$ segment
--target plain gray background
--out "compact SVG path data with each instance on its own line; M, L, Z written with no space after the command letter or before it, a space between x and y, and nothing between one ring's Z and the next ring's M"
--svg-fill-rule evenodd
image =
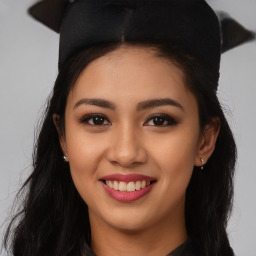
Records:
M58 42L58 35L30 18L26 13L26 9L33 4L35 0L0 0L0 124L0 225L9 217L9 210L18 189L31 170L31 157L35 131L40 115L44 109L46 99L51 90L57 74ZM218 94L221 102L228 109L227 116L235 136L238 148L238 160L235 184L235 195L234 210L228 228L231 244L238 256L256 256L255 247L256 238L255 234L256 226L256 182L255 161L256 157L256 115L256 102L256 42L251 42L237 48L223 55L221 65L221 74L219 90ZM256 30L256 0L209 0L210 4L216 9L225 11L246 27L252 30ZM2 237L4 225L2 226L0 232Z

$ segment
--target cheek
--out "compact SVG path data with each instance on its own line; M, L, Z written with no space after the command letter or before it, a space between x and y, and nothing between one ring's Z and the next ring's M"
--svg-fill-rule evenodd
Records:
M101 157L105 149L104 134L97 133L93 134L88 133L83 125L70 121L69 123L67 120L66 131L66 137L67 151L70 162L73 168L79 170L77 169L83 168L83 172L89 172L93 170L93 165L96 164ZM84 168L83 165L90 167L88 168Z
M197 154L197 139L198 137L196 133L185 132L179 132L171 133L161 139L157 138L151 138L149 146L151 151L152 155L155 155L155 160L166 167L171 166L188 166L193 167L195 158Z
M67 150L72 178L75 185L78 191L85 201L85 197L90 191L94 186L98 186L98 180L97 171L100 160L104 156L105 144L104 140L100 134L87 136L82 126L80 127L70 125L66 127L66 136Z
M168 190L173 188L173 191L185 190L190 180L192 173L196 156L197 156L197 144L198 134L196 129L193 131L182 130L168 134L169 135L160 140L157 138L151 140L150 153L151 151L152 160L161 172L159 174L164 185Z
M93 144L88 143L84 143L80 140L76 144L73 140L69 148L69 158L71 176L75 186L78 192L84 201L89 207L94 209L97 204L97 197L94 192L101 189L98 180L99 177L97 176L98 160L100 157L99 147L97 147Z

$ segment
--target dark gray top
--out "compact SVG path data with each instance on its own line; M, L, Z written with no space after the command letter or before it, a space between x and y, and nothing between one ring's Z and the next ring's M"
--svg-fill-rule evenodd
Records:
M191 240L189 238L185 243L181 245L173 251L166 256L197 256L199 255L196 251L193 245Z
M168 254L167 256L199 256L199 255L192 243L191 239L188 239L188 240L173 251ZM70 252L69 256L96 256L89 247L88 249L87 247L87 253L84 255L82 255L75 253Z

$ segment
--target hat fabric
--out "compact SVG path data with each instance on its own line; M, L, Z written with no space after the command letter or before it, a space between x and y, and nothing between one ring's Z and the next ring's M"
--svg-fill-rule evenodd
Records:
M85 48L100 44L116 42L143 42L165 44L173 44L178 45L185 49L200 62L207 67L215 70L219 70L219 66L221 50L220 25L217 17L214 12L204 0L143 0L129 1L121 0L117 1L95 0L78 0L70 4L64 17L60 31L60 44L59 67L74 54Z
M209 38L214 35L210 30L214 27L213 23L209 26L210 21L209 17L214 20L210 7L206 4L204 0L179 0L92 0L43 0L30 7L28 11L33 17L59 34L64 22L66 27L62 29L60 45L60 61L59 65L64 62L67 56L72 53L72 45L74 52L83 47L80 43L80 38L82 38L82 42L86 41L86 35L89 24L99 25L99 29L94 33L99 33L101 36L104 29L106 33L104 33L105 39L101 38L102 42L110 38L106 31L111 22L111 14L108 18L106 14L102 16L101 9L109 5L116 5L116 10L112 14L117 13L116 17L112 16L113 22L116 20L122 23L114 23L112 28L110 28L110 33L121 28L133 24L132 29L142 28L139 24L145 24L147 29L144 31L148 33L153 24L155 29L164 20L169 19L170 30L165 31L164 27L160 27L158 31L162 31L167 39L169 33L174 31L177 26L176 33L181 31L180 38L191 31L195 31L194 37L195 41L191 37L189 42L182 46L190 46L190 42L195 47L197 40L204 39L198 45L197 54L202 49L202 57L208 46L201 47L201 44L208 41L201 35L205 34ZM221 53L225 52L247 42L256 39L256 33L245 28L234 19L227 14L221 11L216 12L218 17L221 29ZM68 14L70 9L73 4L77 4L81 6L85 4L87 7L81 9L77 6L77 10L72 12L74 15ZM170 7L164 12L157 13L158 6L163 4L162 2ZM79 24L85 29L82 31L78 31L77 26L76 19L77 14L81 16ZM134 20L139 21L136 25L129 17L129 11L131 17L136 17L135 12L142 14L141 18L137 16ZM187 5L191 12L186 14L181 6ZM146 9L142 12L137 12L143 4ZM77 39L74 36L76 32L79 32L77 44L73 43ZM90 15L90 6L94 11L94 16ZM157 19L152 18L144 18L151 14ZM214 49L214 43L212 40L209 45ZM64 19L69 16L70 25ZM70 28L72 33L66 33ZM84 46L93 40L91 38ZM147 8L148 6L154 7L154 9ZM211 57L208 55L204 55L205 58ZM159 33L154 33L156 38ZM193 9L193 5L199 7ZM194 29L198 24L198 30ZM152 20L151 24L146 23ZM144 19L144 23L139 23ZM89 23L84 24L85 20ZM119 12L123 12L121 16ZM210 14L208 18L207 12ZM69 45L69 41L73 42ZM65 30L65 36L63 35Z

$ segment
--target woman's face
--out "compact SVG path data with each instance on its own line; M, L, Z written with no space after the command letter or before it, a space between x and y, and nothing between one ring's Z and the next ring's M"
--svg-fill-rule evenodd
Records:
M199 165L201 141L197 103L195 97L185 88L182 71L166 60L156 56L155 52L146 48L130 47L122 47L94 61L85 68L68 97L65 116L65 135L61 140L63 152L68 156L72 178L79 193L89 208L90 221L103 226L109 226L122 230L139 230L162 223L178 223L184 221L184 203L186 189L190 180L194 164Z

